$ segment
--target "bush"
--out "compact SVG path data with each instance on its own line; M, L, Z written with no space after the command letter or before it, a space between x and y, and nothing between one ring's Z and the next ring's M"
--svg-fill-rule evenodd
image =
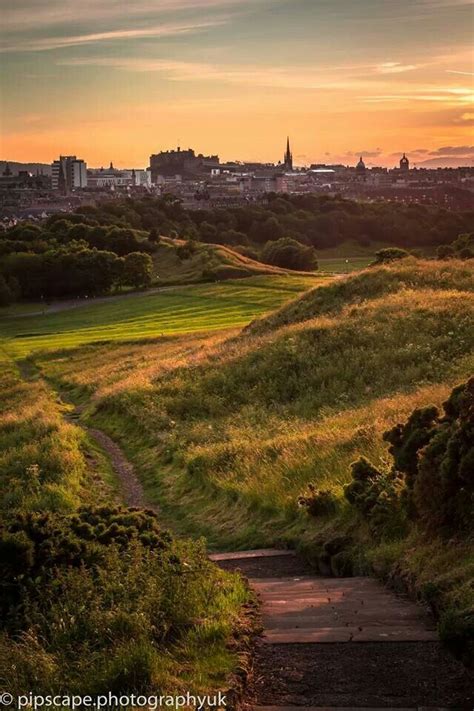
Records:
M293 239L286 237L274 241L270 241L265 244L261 254L261 261L274 266L296 270L305 270L312 271L317 269L318 265L315 251L313 247L308 247Z
M391 247L389 248L385 248L377 251L375 255L376 259L374 260L373 265L377 265L389 263L398 260L403 259L410 256L409 252L403 249L396 247Z
M69 693L89 693L155 691L163 672L172 662L170 650L186 643L187 635L198 635L208 618L221 630L230 596L239 594L228 576L209 562L203 544L173 540L161 527L154 512L108 506L96 508L84 507L72 515L48 514L19 514L0 529L0 554L2 566L0 620L0 658L3 680L15 695L34 685L36 693L51 693L67 687Z
M388 516L400 509L400 504L405 502L408 513L412 516L420 519L425 528L434 532L458 533L472 531L474 524L474 377L467 382L455 388L443 406L445 414L441 415L436 407L428 407L417 409L412 413L405 424L399 424L384 434L384 439L390 443L389 452L393 458L393 466L389 475L384 475L364 458L352 465L353 482L345 489L346 498L376 527Z
M367 520L372 532L376 535L384 536L398 534L404 525L404 511L402 494L404 486L403 478L395 471L383 472L374 467L366 458L362 457L351 465L353 481L345 487L344 492L346 498L362 515Z
M427 445L420 452L416 475L413 486L413 497L418 515L429 529L436 530L443 529L450 533L472 531L474 527L474 377L466 383L454 389L449 399L444 405L445 415L438 420Z
M336 512L338 505L337 497L330 490L318 490L313 484L309 484L306 492L299 497L298 502L299 506L306 509L309 515L317 517L320 516L330 515Z
M151 257L147 254L140 252L131 252L124 257L122 275L122 283L137 288L149 286L151 284L153 275L153 263Z

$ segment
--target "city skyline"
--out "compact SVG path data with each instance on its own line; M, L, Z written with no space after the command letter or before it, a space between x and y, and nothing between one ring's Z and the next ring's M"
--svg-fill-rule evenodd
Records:
M473 87L472 32L472 0L357 0L252 0L140 0L129 6L117 0L85 0L81 4L68 0L44 0L39 8L33 0L1 1L2 33L2 160L49 162L54 155L73 153L86 156L90 165L146 165L150 152L177 145L198 147L205 153L219 153L222 160L278 161L282 136L291 135L295 166L317 162L355 164L361 155L368 164L393 167L405 152L413 165L430 167L472 164Z

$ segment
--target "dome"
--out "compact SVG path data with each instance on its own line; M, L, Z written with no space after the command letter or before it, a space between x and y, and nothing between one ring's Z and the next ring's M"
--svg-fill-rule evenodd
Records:
M400 160L400 168L403 169L408 169L409 167L409 159L407 158L405 152Z
M365 171L366 167L364 162L362 156L361 156L356 168L357 171L361 172Z

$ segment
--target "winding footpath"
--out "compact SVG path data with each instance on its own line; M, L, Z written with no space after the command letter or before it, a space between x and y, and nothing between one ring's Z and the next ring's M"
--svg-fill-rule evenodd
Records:
M260 600L263 632L256 642L253 668L244 707L248 711L335 711L396 709L415 710L474 709L474 676L442 648L437 636L434 620L425 609L390 591L374 579L366 577L337 578L317 576L294 551L266 549L253 551L211 554L210 559L225 569L239 572L246 577ZM120 483L121 497L126 505L159 510L149 503L135 469L118 444L100 429L88 427L80 421L82 408L78 407L63 414L67 420L83 428L107 455ZM18 365L25 380L37 373L32 365L23 362Z
M404 598L394 594L374 579L366 577L339 578L315 576L298 555L290 551L262 550L237 553L212 554L211 559L226 569L239 571L246 576L261 601L263 633L257 642L247 708L256 711L338 710L419 709L474 709L474 680L471 674L439 644L433 620L428 611Z

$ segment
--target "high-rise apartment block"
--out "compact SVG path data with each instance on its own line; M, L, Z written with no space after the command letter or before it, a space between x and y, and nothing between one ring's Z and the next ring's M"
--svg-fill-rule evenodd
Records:
M86 162L74 156L61 156L52 163L52 186L53 190L59 190L66 193L76 189L87 188L87 167Z

